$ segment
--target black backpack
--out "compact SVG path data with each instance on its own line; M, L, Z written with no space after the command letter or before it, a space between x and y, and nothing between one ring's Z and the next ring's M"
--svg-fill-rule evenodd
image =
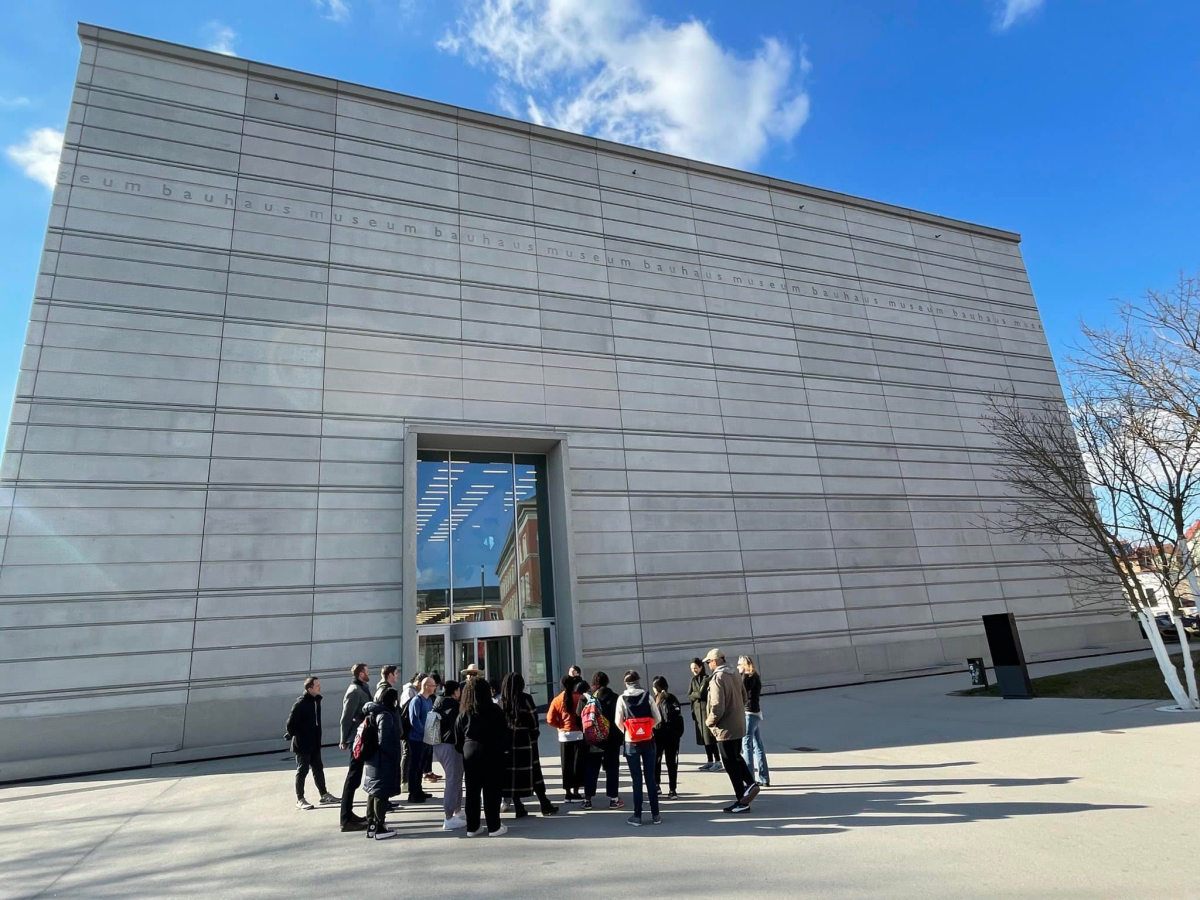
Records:
M400 708L399 718L400 736L402 740L407 740L411 731L412 724L409 712L412 701L415 697L410 699Z
M672 694L668 694L660 708L664 715L663 730L666 736L681 739L685 731L685 721L682 711L682 706L676 697Z

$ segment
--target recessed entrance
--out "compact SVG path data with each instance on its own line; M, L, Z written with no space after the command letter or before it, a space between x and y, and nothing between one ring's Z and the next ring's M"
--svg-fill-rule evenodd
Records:
M555 677L555 602L546 481L546 456L527 454L422 450L417 455L415 520L410 525L416 536L416 617L419 669L455 676L470 664L479 667L489 679L501 679L512 670L524 674L528 689L539 703L549 702Z

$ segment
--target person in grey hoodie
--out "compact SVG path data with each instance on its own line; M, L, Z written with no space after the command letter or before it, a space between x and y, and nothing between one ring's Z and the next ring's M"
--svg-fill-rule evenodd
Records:
M625 690L618 699L615 716L615 726L625 737L624 752L630 773L633 789L634 812L626 821L633 826L642 826L643 780L646 787L653 824L662 824L658 802L659 794L655 774L656 752L653 727L661 722L661 712L640 683L640 674L635 671L627 671L624 676Z
M340 738L339 749L350 752L348 769L341 797L340 826L343 832L366 830L366 819L353 814L353 794L361 785L364 760L353 757L353 746L358 728L365 718L364 707L372 698L369 682L369 669L365 663L357 663L352 668L352 681L344 695L340 720Z

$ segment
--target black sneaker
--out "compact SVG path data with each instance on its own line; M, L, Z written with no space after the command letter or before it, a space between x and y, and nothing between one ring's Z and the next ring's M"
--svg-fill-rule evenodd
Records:
M418 804L427 802L429 795L423 794L418 794L416 795L410 795L407 799L408 804Z
M757 783L755 783L750 785L743 795L742 803L747 806L757 797L761 789Z
M558 813L558 807L551 804L541 806L541 815L544 817L552 817ZM584 808L590 808L589 806Z
M642 818L636 815L632 815L627 818L627 824L636 827L641 827L643 824Z
M367 826L367 821L363 818L357 816L342 823L340 827L341 832L353 832L366 830Z
M662 825L662 820L661 815L657 814L652 816L652 823L656 825Z
M372 840L375 838L376 830L376 826L374 822L368 820L366 827L366 833L365 835L367 839Z
M724 812L732 814L742 814L749 813L751 809L750 805L743 802L740 802L724 808Z
M624 808L625 805L623 800L618 797L614 798L609 798L609 809L619 809Z
M374 836L375 840L382 840L394 837L396 836L396 832L384 826L375 830Z
M666 799L671 800L678 800L679 796L676 791L672 790L667 795Z
M589 798L585 798L582 804L581 809L587 811L593 810L593 801Z

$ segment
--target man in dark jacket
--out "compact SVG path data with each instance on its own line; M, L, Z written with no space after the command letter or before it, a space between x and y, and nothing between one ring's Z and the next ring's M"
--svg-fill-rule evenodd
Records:
M606 793L610 809L619 809L625 806L619 795L620 752L624 737L615 725L618 696L609 686L609 678L605 672L599 671L592 676L591 690L581 701L579 712L581 716L590 696L595 698L601 712L609 724L608 738L602 744L589 746L585 762L585 781L583 810L593 809L593 799L598 787L600 769L604 769Z
M310 810L315 807L305 799L304 792L305 781L310 769L322 803L336 803L340 800L326 791L321 750L322 725L321 720L321 691L320 680L312 675L304 680L304 692L294 704L288 717L284 739L291 741L291 750L295 754L297 765L295 780L296 809Z
M394 687L398 677L398 666L394 665L386 665L382 667L380 680L376 686L374 697L375 702L381 702L382 696L388 687Z
M369 669L365 663L357 663L352 668L352 681L344 694L340 724L340 749L350 751L349 765L341 799L341 830L345 832L366 829L366 819L353 814L354 794L361 784L364 760L353 758L353 746L358 728L365 717L363 707L372 700L369 682Z

